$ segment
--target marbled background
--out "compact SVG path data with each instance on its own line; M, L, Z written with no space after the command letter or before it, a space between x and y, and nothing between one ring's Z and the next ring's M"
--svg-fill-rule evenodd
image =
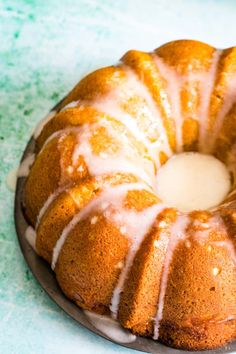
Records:
M96 68L116 62L127 49L150 50L169 40L184 38L190 38L202 40L219 47L231 46L236 43L236 1L230 0L116 0L0 0L0 353L35 354L94 353L136 353L124 348L114 345L82 328L60 310L45 294L32 276L24 261L17 242L13 219L13 205L14 193L7 188L6 179L8 172L17 167L23 150L37 121L41 119L57 101L61 99L84 74Z

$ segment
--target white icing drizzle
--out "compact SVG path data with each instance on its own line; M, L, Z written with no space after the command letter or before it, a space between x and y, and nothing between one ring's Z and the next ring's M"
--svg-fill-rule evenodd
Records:
M37 230L38 227L42 218L46 211L54 200L59 196L59 194L63 192L66 188L66 186L62 186L64 187L59 187L59 188L55 190L55 192L50 195L45 202L39 212L38 217L37 215L37 220L35 228Z
M126 138L117 134L114 129L109 128L109 124L104 120L101 119L100 123L86 124L79 126L67 128L54 132L45 142L40 152L40 155L42 153L49 142L55 138L62 138L68 134L72 133L76 134L78 138L78 142L75 146L72 159L75 166L79 156L83 156L84 159L91 175L98 176L113 173L131 173L145 181L154 188L155 184L154 167L152 162L147 159L141 159L132 147L126 145L124 150L124 141L121 140ZM89 140L93 134L96 134L96 130L103 125L109 133L110 136L114 136L120 149L118 155L110 152L101 154L98 156L93 153Z
M6 178L6 183L10 191L14 192L16 188L17 178L17 176L18 168L12 168L14 169L10 170Z
M214 215L205 223L201 222L195 219L192 225L200 229L195 230L192 235L192 239L200 244L206 244L204 243L208 242L208 238L212 230L215 230L220 227L223 230L224 225L218 215Z
M157 167L159 167L160 163L158 153L160 151L164 151L167 156L171 156L171 151L160 114L156 105L146 86L140 82L135 73L128 67L124 66L128 79L123 89L127 93L137 94L143 98L147 103L145 114L148 114L153 123L151 126L152 130L155 130L161 135L155 143L151 143L146 137L144 133L137 124L136 120L128 114L118 105L117 98L121 95L122 87L117 90L113 90L109 95L109 97L103 98L98 98L93 102L84 102L85 105L88 105L104 113L108 114L125 125L125 126L134 136L140 142L147 148L150 156ZM56 112L52 111L43 121L37 129L36 128L35 138L38 137L46 123L55 116ZM81 108L84 107L82 101L78 100L79 101L73 101L61 109L61 112L68 108L76 107L81 103ZM56 132L51 135L44 144L44 146L57 135L61 133ZM67 128L62 131L66 132ZM122 162L120 166L124 165Z
M36 128L34 132L34 135L33 135L35 139L37 139L41 133L45 125L56 115L57 111L53 110L47 115L46 116L46 117L40 121Z
M36 253L36 233L34 229L32 228L34 227L28 226L25 232L25 237L30 245Z
M113 98L119 96L119 91L113 92L104 98L98 99L94 102L89 104L97 110L113 117L120 122L130 131L137 141L139 141L145 146L153 160L156 166L159 166L159 162L158 153L153 151L153 146L149 140L146 137L143 131L138 127L137 123L133 117L123 110L119 105L117 101L118 100Z
M236 267L236 254L235 247L233 243L230 239L226 239L228 240L220 241L211 242L211 244L219 247L224 247L228 252Z
M89 102L80 100L71 102L62 108L61 111L62 112L69 108L77 107L78 109L82 109L87 106L92 107L99 111L108 115L121 122L132 134L132 135L146 147L156 166L160 166L159 165L158 151L154 150L155 146L147 139L144 133L138 126L136 120L132 116L127 113L118 105L117 98L120 94L121 88L118 90L114 89L111 93L107 94L105 98L101 97L93 101ZM149 109L147 106L146 114ZM149 116L151 113L149 110Z
M129 183L131 184L126 184L114 186L115 187L105 188L104 191L97 197L96 197L89 203L78 213L77 213L64 229L60 237L57 241L55 246L53 250L52 262L51 266L53 270L54 269L61 250L65 242L68 235L79 222L83 220L89 215L93 212L103 211L104 215L108 216L108 212L106 215L106 211L103 207L109 211L110 208L119 212L123 207L123 201L126 195L129 190L138 190L147 189L146 185L142 183Z
M226 239L221 241L211 241L209 242L208 238L212 230L216 230L217 232L217 229L221 231L221 233L227 235L227 233L224 222L220 216L221 215L215 215L208 220L207 224L201 223L196 221L195 220L194 225L198 224L201 227L207 226L207 228L194 232L193 236L195 241L204 244L207 242L212 246L221 247L225 248L228 252L235 265L236 265L236 252L235 247L233 241L229 238Z
M160 152L160 147L169 157L171 154L170 149L165 147L165 145L169 146L167 141L165 132L161 121L157 121L155 113L156 109L151 96L145 86L140 83L138 93L141 97L147 101L145 108L145 115L149 116L149 120L154 123L149 127L153 130L159 131L161 134L156 143L151 143L142 129L138 125L136 119L123 110L118 100L122 100L122 95L124 90L126 96L129 95L133 95L137 94L137 89L136 84L137 78L135 78L135 74L130 71L132 70L125 67L126 72L128 76L128 81L122 86L112 91L104 97L97 97L94 101L88 102L84 102L80 100L71 102L60 111L63 111L68 108L75 107L82 104L85 106L89 106L94 108L101 113L105 113L121 123L127 128L137 141L141 142L146 148L156 166L159 167L160 165L158 154L158 149ZM136 83L133 83L134 79Z
M211 97L214 87L217 70L218 65L220 57L222 50L216 50L213 55L211 65L209 71L201 75L202 77L200 81L200 90L201 94L200 97L201 99L199 111L199 152L206 152L207 147L208 143L206 135L208 122L209 112Z
M115 90L115 88L112 92L107 94L106 97L98 97L95 101L87 102L79 100L71 102L61 109L61 113L67 109L76 107L82 109L87 106L88 107L92 107L97 110L110 116L125 125L138 141L140 141L145 145L148 150L150 146L150 143L143 132L140 130L132 116L125 112L120 108L118 104L117 99L120 90Z
M225 117L233 106L236 101L236 74L234 73L229 73L231 74L227 74L227 78L226 91L224 94L223 99L223 105L221 109L218 113L216 117L216 120L213 132L212 133L210 142L208 146L209 150L208 152L212 152L214 150L215 146L214 146L219 133L223 123Z
M83 128L78 135L78 143L75 147L74 152L72 158L74 166L78 160L79 156L83 156L84 159L91 175L95 176L99 176L107 174L116 173L131 173L140 178L152 186L155 186L154 171L152 163L146 160L146 166L144 163L144 159L141 159L136 153L136 157L132 148L131 148L126 144L124 149L124 142L119 142L117 133L115 136L119 147L119 152L114 154L109 151L107 153L103 153L98 156L93 153L89 140L92 135L91 125L84 125ZM113 136L114 129L112 130L106 126L109 136ZM102 126L102 122L99 125L94 123L94 129Z
M27 155L20 165L18 171L17 176L20 177L27 177L29 173L31 165L32 165L35 159L35 154L33 153L28 155Z
M214 215L214 216L210 218L206 224L196 221L195 220L194 225L198 225L203 229L194 232L193 237L194 240L201 244L209 244L209 246L224 247L228 252L235 265L236 265L236 254L235 247L233 241L229 238L226 239L221 241L209 241L208 237L213 230L219 231L223 234L227 235L227 233L224 222L220 216L221 215ZM206 228L204 230L204 226L205 224Z
M157 129L160 135L160 139L161 145L161 149L167 156L171 156L172 155L172 151L170 147L166 132L163 123L161 115L155 102L146 85L141 82L141 81L136 74L130 67L124 66L122 67L125 71L128 78L129 86L140 96L146 101L151 112L152 117L155 119L156 125L156 127L154 122L153 121L152 128L153 129Z
M182 130L183 118L181 113L180 98L180 90L182 82L180 75L177 74L177 72L164 62L157 54L153 54L153 58L158 70L160 74L164 79L167 83L166 89L168 93L168 98L172 104L165 108L171 117L172 115L175 122L176 144L176 151L181 153L183 144L182 137Z
M233 315L230 315L225 318L221 320L217 320L217 322L215 319L211 320L208 321L211 323L217 323L215 322L219 323L223 323L229 321L235 320L236 319L236 315L235 314L231 314Z
M55 138L63 137L71 133L77 133L79 134L81 130L81 127L76 126L72 126L74 127L65 128L61 130L56 131L49 136L43 144L43 145L40 150L38 155L41 154L50 141L54 139Z
M73 108L78 106L80 102L80 100L76 100L78 101L72 101L65 106L59 111L62 112L69 108Z
M189 219L187 215L178 215L176 222L172 225L171 229L171 233L168 245L164 262L160 285L159 297L157 309L157 313L155 317L154 329L154 333L153 337L156 341L159 336L159 329L160 323L163 317L164 303L164 299L165 297L168 280L169 271L174 252L180 240L184 240L186 237L185 231L189 223Z
M145 166L141 163L138 157L130 159L124 156L127 151L121 151L119 155L114 157L114 156L105 155L105 153L98 156L93 153L88 139L95 133L97 128L104 126L107 128L106 121L101 120L99 124L95 123L91 125L85 124L79 127L71 127L53 133L46 141L41 149L40 154L44 150L45 146L53 139L57 137L62 138L68 134L73 133L77 135L79 141L77 145L75 146L73 156L73 164L75 165L79 156L83 156L86 163L89 169L90 174L97 177L105 174L122 172L125 173L131 173L145 181L150 185L154 186L155 184L153 167L151 163L147 168L149 169L149 173L145 172ZM51 195L48 198L41 209L38 216L36 227L36 230L44 213L52 202L66 187L60 187ZM111 136L113 133L110 128L109 135ZM116 134L114 138L119 138ZM120 144L121 147L124 144Z
M135 341L136 340L136 336L131 333L127 330L121 327L119 323L113 319L107 316L101 315L85 310L84 311L84 312L90 323L97 329L111 339L117 342L122 343L130 343Z
M173 116L175 120L176 134L177 152L181 152L183 144L182 129L182 125L184 121L181 111L180 94L181 88L185 82L199 82L200 86L200 104L198 116L193 118L197 118L199 122L199 149L204 152L205 136L207 129L209 110L210 101L212 92L214 88L215 79L217 68L218 63L221 52L222 51L216 50L213 55L211 64L210 68L208 72L196 73L190 73L186 76L182 76L178 75L175 69L173 69L164 63L165 62L154 53L154 60L161 75L165 79L167 83L167 90L169 98L171 102L171 108Z
M120 298L128 273L131 268L136 254L142 242L156 219L159 213L164 210L165 206L161 204L157 204L145 209L141 212L128 211L128 212L123 209L119 210L119 214L121 217L122 221L126 223L127 234L131 237L133 241L126 257L125 264L121 272L116 286L113 291L110 308L113 318L117 318L118 309L119 309Z

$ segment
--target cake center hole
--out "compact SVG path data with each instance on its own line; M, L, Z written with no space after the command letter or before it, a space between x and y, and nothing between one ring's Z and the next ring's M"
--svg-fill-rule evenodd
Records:
M159 170L157 176L157 194L162 201L172 207L175 207L184 212L195 210L205 210L217 206L224 200L230 189L231 185L229 172L224 164L213 156L192 152L187 152L172 156Z

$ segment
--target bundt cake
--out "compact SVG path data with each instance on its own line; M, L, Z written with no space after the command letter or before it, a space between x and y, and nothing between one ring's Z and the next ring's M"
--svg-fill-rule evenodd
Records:
M235 252L236 214L236 190L235 186L236 156L236 48L218 50L206 44L190 40L180 40L165 44L151 53L132 50L125 54L117 65L100 69L83 78L60 104L57 110L52 112L36 130L35 159L25 183L23 203L26 217L35 231L33 235L37 254L50 263L59 284L65 295L82 308L101 314L109 314L132 333L153 338L172 347L193 350L216 348L236 338L236 256ZM214 156L225 165L230 173L231 183L230 191L221 203L205 210L182 211L163 202L158 193L158 172L172 156L191 152Z

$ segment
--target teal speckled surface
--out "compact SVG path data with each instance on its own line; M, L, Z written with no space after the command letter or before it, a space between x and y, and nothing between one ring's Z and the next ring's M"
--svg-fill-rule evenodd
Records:
M91 353L136 353L112 344L81 327L66 315L47 297L33 277L25 263L17 242L13 219L13 205L14 193L6 186L6 177L11 169L17 167L24 148L37 121L41 119L57 101L63 97L84 74L96 68L116 62L126 50L133 48L144 50L150 50L169 40L180 38L190 38L202 40L219 47L225 47L236 44L236 2L215 0L177 0L173 1L157 0L127 0L121 1L103 0L68 0L64 1L52 0L1 0L0 5L0 223L0 352L6 354L12 353L23 354L34 353L38 354Z

